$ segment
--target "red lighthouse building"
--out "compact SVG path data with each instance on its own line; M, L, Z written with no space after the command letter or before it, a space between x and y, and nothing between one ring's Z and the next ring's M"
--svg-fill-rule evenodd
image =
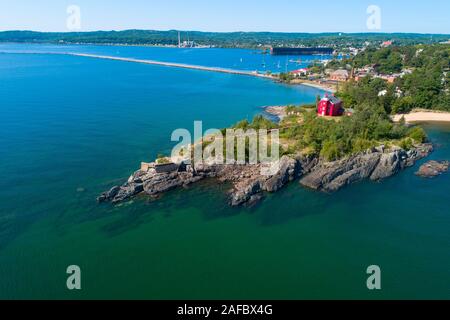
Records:
M318 103L317 110L319 116L330 116L334 117L337 116L341 116L344 114L344 110L343 106L342 101L333 95L334 96L330 96L329 97L327 93L324 98Z

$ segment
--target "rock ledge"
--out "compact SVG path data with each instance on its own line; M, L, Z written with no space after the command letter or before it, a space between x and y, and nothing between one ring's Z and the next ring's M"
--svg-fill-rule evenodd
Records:
M115 186L102 194L97 198L97 202L110 202L114 204L126 201L142 193L154 197L179 187L185 187L207 178L214 178L221 182L229 182L233 185L229 193L229 201L231 206L253 205L262 200L264 192L274 193L278 191L290 182L300 178L300 183L304 186L316 190L327 192L334 192L348 185L367 179L378 181L391 177L400 171L415 164L419 160L429 155L433 150L432 144L421 144L408 151L399 148L387 151L383 146L333 162L325 162L316 157L290 156L283 156L278 163L279 169L277 173L269 176L262 174L263 165L212 165L202 164L194 166L186 164L176 165L172 164L161 167L155 164L143 164L141 168L130 177L126 183L121 186ZM432 163L418 171L420 176L431 172L442 172L448 170L448 162L437 165Z

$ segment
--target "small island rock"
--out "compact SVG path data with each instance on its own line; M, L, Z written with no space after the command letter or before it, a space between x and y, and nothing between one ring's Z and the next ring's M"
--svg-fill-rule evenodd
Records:
M433 178L438 176L448 171L450 162L448 161L440 161L442 162L434 161L430 161L423 165L422 165L416 173L416 175L425 178Z

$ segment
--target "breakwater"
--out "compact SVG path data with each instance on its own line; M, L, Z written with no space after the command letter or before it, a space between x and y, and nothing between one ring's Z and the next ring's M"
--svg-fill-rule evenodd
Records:
M210 67L204 66L170 62L159 61L155 60L139 59L123 57L112 56L92 54L81 53L67 52L24 52L2 51L0 53L5 54L34 54L57 55L62 55L82 57L97 59L110 60L134 63L138 63L142 64L162 66L167 67L187 69L221 73L249 76L261 78L274 79L274 77L270 75L258 73L257 71L250 71L230 69L226 68L214 67Z
M246 71L215 67L210 67L204 66L179 63L165 62L153 60L147 60L130 58L126 58L110 56L76 53L66 53L67 55L100 59L112 60L128 62L146 64L177 68L189 69L205 71L223 73L241 75L258 77L265 78L273 78L268 75L261 74L255 71Z

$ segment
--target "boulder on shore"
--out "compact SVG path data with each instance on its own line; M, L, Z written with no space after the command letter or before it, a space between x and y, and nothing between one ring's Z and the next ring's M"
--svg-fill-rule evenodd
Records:
M449 161L440 161L442 162L434 161L430 161L423 165L422 165L416 173L416 175L425 178L433 178L438 176L448 171L450 163Z

